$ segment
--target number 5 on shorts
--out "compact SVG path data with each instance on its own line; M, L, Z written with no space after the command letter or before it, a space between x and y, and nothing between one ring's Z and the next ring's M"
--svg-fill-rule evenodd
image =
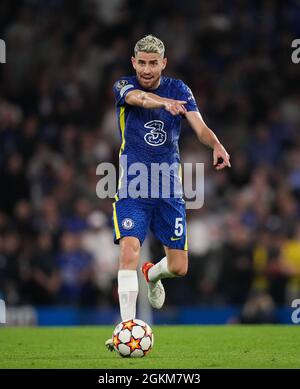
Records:
M175 224L175 236L179 237L182 236L183 232L183 226L182 222L183 218L179 217L177 219L176 217Z

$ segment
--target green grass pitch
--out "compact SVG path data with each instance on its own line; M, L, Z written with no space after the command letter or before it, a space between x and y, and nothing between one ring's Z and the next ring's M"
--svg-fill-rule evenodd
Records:
M300 368L300 331L299 326L282 326L278 325L254 326L202 326L153 326L155 338L154 348L146 357L139 359L125 359L120 357L114 352L107 351L104 346L104 342L112 333L113 327L104 326L92 327L84 326L80 327L0 328L0 368L101 368L105 369L120 368L141 368L146 369L181 368Z

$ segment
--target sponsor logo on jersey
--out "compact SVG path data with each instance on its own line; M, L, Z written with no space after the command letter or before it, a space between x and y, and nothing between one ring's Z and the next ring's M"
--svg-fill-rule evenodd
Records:
M159 120L153 120L147 123L143 126L147 129L151 130L145 134L144 139L147 144L151 146L159 146L163 145L166 141L167 137L167 133L163 130L164 126L164 122L163 122Z

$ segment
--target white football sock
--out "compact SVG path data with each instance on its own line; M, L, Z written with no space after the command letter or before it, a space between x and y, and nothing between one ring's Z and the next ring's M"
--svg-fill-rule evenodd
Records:
M118 289L120 310L122 321L134 319L136 314L136 303L138 292L138 285L137 270L118 270Z
M177 276L176 275L168 270L168 268L167 257L163 257L159 262L149 269L148 273L148 277L150 282L154 283L161 279L168 278L174 278Z

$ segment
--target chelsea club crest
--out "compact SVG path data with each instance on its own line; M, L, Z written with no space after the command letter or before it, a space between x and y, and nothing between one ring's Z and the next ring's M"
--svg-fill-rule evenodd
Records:
M134 226L134 222L133 220L129 218L126 218L122 220L122 226L124 229L129 230L133 228Z

